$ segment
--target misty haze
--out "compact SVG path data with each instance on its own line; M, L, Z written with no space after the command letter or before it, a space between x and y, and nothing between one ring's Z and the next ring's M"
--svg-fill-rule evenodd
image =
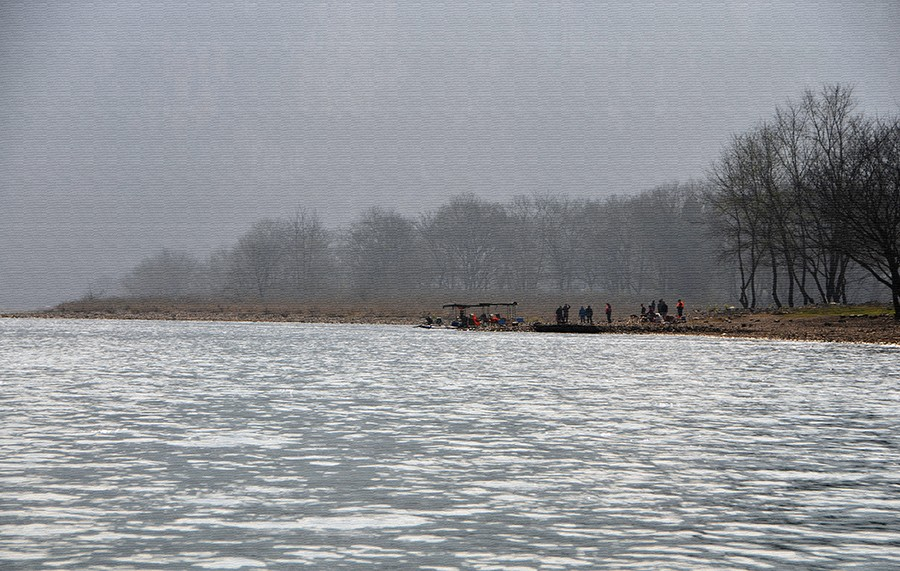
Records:
M717 4L623 6L601 3L494 4L434 6L403 2L358 6L274 3L209 5L102 3L57 5L7 1L2 8L0 189L0 309L39 308L88 295L123 295L126 276L166 249L202 261L232 248L266 219L290 219L298 209L315 215L332 238L343 236L375 206L414 222L446 206L451 197L466 196L506 207L520 197L549 197L600 205L614 195L626 203L656 189L704 185L733 135L752 131L788 101L828 85L848 85L865 117L896 115L900 85L897 4L781 4L722 8ZM546 283L614 293L624 265L643 263L631 257L610 277L605 266L594 267L599 279L545 275ZM716 301L739 304L742 285L734 257L712 276ZM652 254L695 273L708 255L674 247ZM674 223L660 215L640 227L647 240L667 240ZM771 295L761 291L759 304L769 305ZM643 280L628 287L655 289ZM862 284L864 302L872 288ZM503 247L515 247L507 234Z

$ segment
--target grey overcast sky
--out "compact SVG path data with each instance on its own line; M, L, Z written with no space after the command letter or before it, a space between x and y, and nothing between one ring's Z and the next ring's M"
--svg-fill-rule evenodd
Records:
M164 246L202 254L233 243L257 218L287 214L299 205L315 209L331 225L345 225L363 208L379 204L411 215L435 207L454 194L471 192L496 201L534 192L557 192L580 198L632 193L670 182L701 178L731 136L770 116L778 104L827 83L851 83L866 114L896 114L900 108L900 7L899 1L722 2L717 0L639 2L491 1L241 2L3 0L0 13L0 309L36 308L81 296L93 284L115 277Z

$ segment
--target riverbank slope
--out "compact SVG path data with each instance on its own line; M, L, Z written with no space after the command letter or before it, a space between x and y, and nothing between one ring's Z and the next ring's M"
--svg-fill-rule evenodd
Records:
M606 333L708 335L728 337L890 344L900 345L900 322L894 320L889 307L880 305L831 305L802 308L760 311L715 309L689 311L686 323L670 324L644 324L632 317L614 320L611 325L601 324L591 332ZM87 300L65 303L49 310L6 314L1 317L181 320L216 321L296 322L419 325L426 314L439 315L440 306L417 303L221 303L190 301L117 300ZM526 315L526 331L537 320ZM574 326L572 332L590 332Z

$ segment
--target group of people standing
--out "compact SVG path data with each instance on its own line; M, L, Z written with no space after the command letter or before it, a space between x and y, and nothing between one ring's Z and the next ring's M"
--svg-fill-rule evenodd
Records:
M569 311L571 308L568 303L556 308L556 320L558 325L567 324L569 323ZM593 309L591 305L586 306L588 307L582 306L579 309L579 324L593 324ZM607 323L611 323L612 309L610 303L605 303L605 312Z
M662 299L650 301L649 308L641 303L640 317L641 321L648 322L685 321L684 315L685 305L683 299L678 299L675 305L677 316L669 316L669 305ZM556 323L560 325L569 324L569 312L572 307L568 304L563 304L556 309ZM593 308L589 305L581 306L578 312L580 324L593 324ZM607 324L612 323L612 306L606 302L604 310Z
M642 303L640 316L642 321L658 322L667 321L669 310L667 303L663 299L659 299L658 303L655 301L651 301L648 308ZM676 305L677 318L680 322L684 320L684 313L685 305L682 299L678 299Z

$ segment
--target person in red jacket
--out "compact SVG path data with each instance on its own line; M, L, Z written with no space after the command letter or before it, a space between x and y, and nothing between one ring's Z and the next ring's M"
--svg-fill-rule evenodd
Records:
M677 313L679 320L683 319L684 306L685 308L684 302L680 299L679 298L676 305Z
M611 322L611 315L612 311L611 306L608 302L605 306L605 311L607 322L609 325Z

